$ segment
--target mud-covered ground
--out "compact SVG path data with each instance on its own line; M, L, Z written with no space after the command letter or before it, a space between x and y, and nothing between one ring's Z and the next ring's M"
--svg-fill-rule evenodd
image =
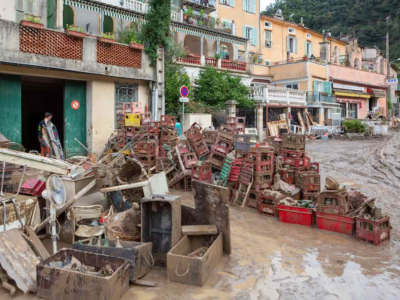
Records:
M133 299L148 300L164 299L177 300L200 299L206 300L217 299L259 300L270 299L400 299L400 262L399 253L400 247L399 236L400 208L399 204L400 184L400 133L396 132L390 137L379 140L349 141L337 140L308 142L307 148L313 160L320 163L322 178L332 176L350 189L356 189L371 197L377 197L376 204L383 208L383 212L390 214L393 228L390 242L378 247L360 242L351 237L307 227L282 223L274 218L260 215L254 210L248 208L243 212L236 208L231 209L231 229L233 254L229 256L224 256L202 288L167 282L167 272L163 269L153 270L143 279L156 282L157 286L153 288L147 288L131 285L129 291L123 296L123 300ZM184 202L190 203L191 194L184 194ZM0 299L6 299L5 293L0 292ZM20 295L16 298L35 298Z

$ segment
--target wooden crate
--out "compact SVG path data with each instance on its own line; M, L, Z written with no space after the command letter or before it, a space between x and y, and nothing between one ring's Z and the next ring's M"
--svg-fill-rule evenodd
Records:
M223 253L223 245L222 234L217 235L186 236L167 254L167 269L169 281L192 285L199 286L203 286L207 280L211 273L222 257ZM190 257L187 255L202 247L209 247L203 257Z
M124 248L115 248L116 241L109 241L109 247L101 247L94 245L83 244L76 242L72 244L72 249L94 253L112 256L122 258L129 261L131 266L130 271L130 275L129 277L132 282L146 275L150 272L153 261L151 253L152 251L152 243L144 243L128 241L120 241L123 247Z
M57 300L61 299L66 300L97 300L101 299L114 300L120 299L129 287L129 263L121 258L114 257L70 249L62 249L47 259L38 264L36 268L37 272L38 296L40 298L51 300ZM110 276L103 277L75 271L49 266L51 262L63 261L69 256L73 256L86 266L101 268L110 265L115 272Z

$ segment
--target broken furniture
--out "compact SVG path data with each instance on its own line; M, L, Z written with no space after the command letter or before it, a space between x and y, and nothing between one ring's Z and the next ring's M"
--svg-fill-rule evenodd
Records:
M154 257L154 263L156 264L165 266L167 253L176 245L181 238L181 200L180 196L168 195L154 195L151 197L145 197L142 199L141 238L141 242L152 242L153 246L152 253Z
M222 234L220 233L217 235L185 235L182 240L177 243L169 252L167 256L167 268L169 281L198 286L203 286L214 269L219 262L223 255L223 241Z
M36 292L37 289L36 284L36 266L40 261L25 239L22 232L18 229L10 229L0 234L0 262L1 268L7 272L8 276L15 281L17 287L25 293L32 292Z
M59 300L57 299L70 300L84 299L87 300L98 300L102 299L113 300L119 300L129 288L129 272L130 264L125 260L121 258L69 249L62 249L47 259L39 263L36 268L38 297L50 300ZM77 260L86 268L94 269L96 273L73 270L60 267L61 263L69 259L69 258ZM111 275L101 276L97 274L101 268L111 269Z
M72 229L72 242L75 243L75 237L83 238L85 239L93 237L100 237L104 234L105 230L104 231L104 226L100 225L100 219L103 215L104 211L102 205L92 205L90 206L79 206L71 207L69 211L69 215L71 219ZM86 220L92 220L97 219L98 226L80 225L79 222Z
M108 246L103 246L89 245L85 243L76 242L72 244L72 249L88 252L122 258L128 261L131 265L129 278L131 282L133 282L149 273L154 263L152 255L152 243L144 243L128 241L119 241L123 248L116 247L117 242L111 239Z

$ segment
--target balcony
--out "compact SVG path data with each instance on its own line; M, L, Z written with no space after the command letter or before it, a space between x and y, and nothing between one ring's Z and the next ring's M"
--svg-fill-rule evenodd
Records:
M205 14L206 13L210 13L214 11L216 11L216 1L214 0L183 0L182 3L183 5L192 7L194 9L199 10L203 10Z
M142 13L144 14L148 12L149 8L149 7L148 3L143 2L135 0L126 0L126 7L127 9Z
M264 87L260 86L252 87L252 92L250 96L253 99L257 101L261 101L268 105L296 106L306 106L306 96L307 92L293 89L279 88L280 87L268 86Z
M216 58L203 56L196 54L188 54L183 57L177 58L177 62L183 64L201 66L203 67L207 65L220 69L222 69L240 72L247 72L247 63L240 61L233 61L225 59L221 59L217 60Z
M330 96L325 93L315 92L308 92L307 95L307 102L327 103L336 103L336 96Z

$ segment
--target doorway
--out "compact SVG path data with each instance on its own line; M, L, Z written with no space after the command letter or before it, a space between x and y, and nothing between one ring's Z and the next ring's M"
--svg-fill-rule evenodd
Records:
M40 145L38 139L38 125L40 121L44 119L45 112L49 112L53 114L52 122L57 128L61 143L64 147L64 88L65 82L64 80L23 76L21 78L21 88L22 92L21 96L22 126L22 144L28 151L33 150L38 150L40 153Z

